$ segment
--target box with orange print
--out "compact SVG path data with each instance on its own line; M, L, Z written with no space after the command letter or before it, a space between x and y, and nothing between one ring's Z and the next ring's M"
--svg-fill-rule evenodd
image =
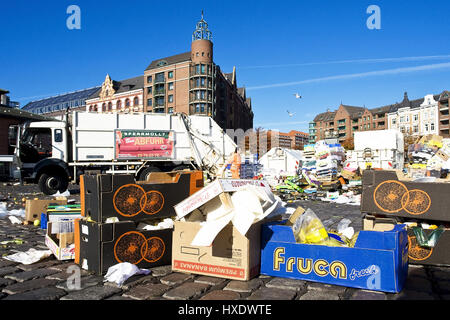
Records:
M122 221L110 223L98 223L84 219L76 219L75 224L75 263L79 265L84 269L102 275L106 273L109 267L122 262L128 262L133 264L140 268L146 269L159 266L171 264L172 250L172 237L173 229L147 230L138 229L135 222L131 221Z
M393 170L364 170L362 180L363 188L361 200L361 212L368 214L407 218L421 220L425 220L445 222L450 222L450 213L448 209L450 202L450 180L444 179L432 179L432 182L424 180L415 181L399 171Z
M152 172L147 175L145 181L136 181L134 174L83 174L80 179L80 197L83 216L99 223L104 222L109 218L115 218L120 221L133 221L138 222L146 220L159 220L175 216L174 204L175 205L199 190L204 186L203 175L202 171L175 171L171 172Z
M398 224L404 224L407 226L408 246L408 260L409 264L442 266L450 266L450 252L448 249L450 246L450 223L446 222L418 220L396 217L391 217L379 215L374 215L366 214L363 219L363 229L370 231L390 231Z

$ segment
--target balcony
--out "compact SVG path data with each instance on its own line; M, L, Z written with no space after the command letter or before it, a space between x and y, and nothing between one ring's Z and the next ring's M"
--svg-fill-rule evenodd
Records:
M338 126L338 131L345 131L346 129L346 127L344 126L340 126L339 128Z
M156 76L154 80L154 84L163 83L165 83L165 77L163 76Z
M203 104L200 106L192 105L191 104L189 108L190 114L195 114L206 115L211 116L211 109L212 109L211 105Z
M157 90L155 89L153 93L153 96L164 96L165 94L165 89L161 89Z

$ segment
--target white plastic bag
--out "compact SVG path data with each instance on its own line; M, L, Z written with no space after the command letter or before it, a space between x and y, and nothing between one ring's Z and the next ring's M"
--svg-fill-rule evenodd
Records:
M120 286L129 278L134 275L144 274L146 275L150 273L150 270L144 269L140 269L135 265L128 262L125 262L110 266L105 277L105 281L113 282Z

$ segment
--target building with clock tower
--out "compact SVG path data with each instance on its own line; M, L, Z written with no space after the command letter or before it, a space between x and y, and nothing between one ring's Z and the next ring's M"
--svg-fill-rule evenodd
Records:
M224 129L241 129L245 131L253 127L253 112L251 106L251 99L247 97L245 87L237 87L236 68L230 73L223 73L213 59L213 50L212 33L209 29L202 12L202 16L193 33L190 51L154 60L150 64L144 72L144 88L143 92L144 102L144 108L145 112L166 113L182 112L190 115L197 114L211 116Z

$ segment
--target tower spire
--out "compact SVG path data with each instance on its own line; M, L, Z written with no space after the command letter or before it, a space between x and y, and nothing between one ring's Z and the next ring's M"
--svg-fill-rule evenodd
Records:
M199 40L212 40L212 35L211 31L209 31L207 22L204 19L204 13L202 9L201 14L201 18L199 22L197 22L195 31L193 33L192 37L192 41Z

